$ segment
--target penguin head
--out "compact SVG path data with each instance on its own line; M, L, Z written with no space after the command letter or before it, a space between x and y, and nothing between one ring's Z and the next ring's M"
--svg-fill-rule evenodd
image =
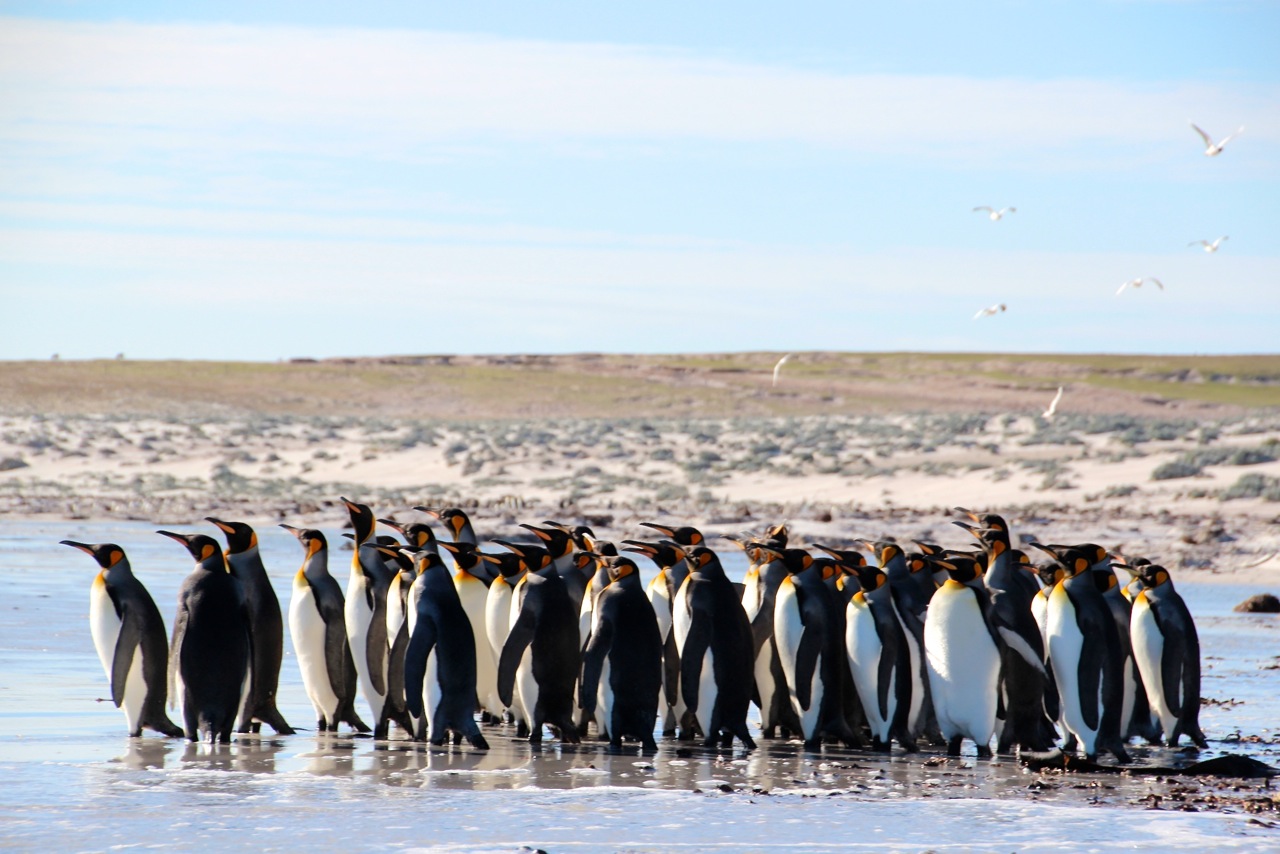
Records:
M523 523L519 526L530 531L542 541L543 545L551 555L554 561L570 553L574 547L573 539L569 531L561 527L539 527Z
M939 555L943 550L941 546L936 544L919 541L912 541L917 548L919 553L928 556Z
M442 559L438 553L428 550L420 550L413 553L411 558L414 572L418 575L422 575L429 571L438 570L447 571Z
M692 547L685 552L685 558L691 570L695 572L714 573L718 572L722 573L723 569L715 552L704 546L698 545Z
M224 533L227 543L227 554L239 554L245 552L258 545L256 534L253 528L244 522L226 522L213 517L205 517L205 521L212 523Z
M392 519L377 519L378 522L400 533L405 539L408 545L414 549L418 550L432 546L437 542L431 526L421 522L416 522L405 524L400 523Z
M415 571L414 564L410 555L412 551L407 547L390 544L380 543L372 547L387 559L397 571L403 571L412 573Z
M327 549L327 542L323 533L315 529L304 529L284 524L279 526L293 534L304 548L308 559L319 552Z
M886 574L881 568L864 562L861 566L853 567L853 572L857 579L861 592L865 594L879 590L887 585L888 579Z
M660 532L682 547L699 546L703 544L705 539L700 531L695 528L687 526L673 527L643 521L640 525Z
M454 558L454 562L460 570L472 574L481 562L480 554L476 546L468 542L441 542L437 544L452 554Z
M375 530L376 522L373 512L368 506L350 501L344 497L339 498L348 509L354 532L354 540L358 548L371 538Z
M935 562L931 559L932 553L912 553L905 556L908 569L912 575L919 579L927 579L929 583L933 581L932 577L936 569Z
M684 552L677 545L665 541L657 542L651 542L636 540L623 540L623 552L642 554L650 558L661 569L668 569L684 559Z
M481 559L496 567L498 573L502 578L510 580L518 576L526 570L520 556L512 552L503 552L494 554L480 553Z
M981 583L982 573L980 566L974 556L948 552L945 559L936 561L936 565L945 570L948 577L948 581L968 586Z
M876 555L881 567L885 567L892 561L903 554L902 548L895 542L889 541L878 541L871 544L873 550Z
M1011 546L1008 531L1003 525L1003 520L999 517L987 516L982 519L988 519L993 518L999 520L1001 526L979 526L960 521L954 521L953 524L967 531L979 541L987 554L994 558L1010 550Z
M840 565L835 559L827 557L821 558L813 558L812 563L813 567L823 581L834 583L842 573Z
M852 572L855 568L866 566L867 562L865 555L861 551L834 548L820 544L814 543L813 547L823 552L838 562L846 572Z
M781 551L781 559L789 574L798 575L808 570L814 564L814 558L806 550L787 548Z
M1168 571L1162 566L1149 563L1136 567L1136 577L1144 590L1153 590L1171 584L1171 577Z
M546 549L536 545L515 543L503 540L494 540L493 542L507 549L518 556L527 571L537 573L551 566L553 562L549 553ZM441 543L441 545L446 547L450 544Z
M767 529L763 539L768 543L780 548L784 548L787 546L789 535L788 529L785 523L781 523L772 526Z
M110 569L125 560L125 553L119 545L113 543L95 544L87 544L68 540L64 540L59 543L76 548L90 555L102 569Z
M997 529L1004 532L1004 537L1008 540L1009 530L1004 518L996 514L980 514L963 507L954 507L954 512L965 516L978 526L985 529Z
M422 506L417 506L413 509L426 513L439 520L446 528L455 541L464 536L471 528L471 522L465 511L457 507L451 507L438 510L432 509Z
M181 534L162 530L156 532L182 544L198 564L220 562L225 570L225 562L221 548L217 542L207 535L201 534Z
M639 576L639 570L635 563L630 559L624 556L613 556L604 558L604 563L606 567L610 583L616 583L625 578L634 577L638 582Z

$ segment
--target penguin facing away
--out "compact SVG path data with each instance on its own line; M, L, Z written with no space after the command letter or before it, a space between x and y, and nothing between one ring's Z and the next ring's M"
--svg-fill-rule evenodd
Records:
M1001 641L990 621L991 603L977 564L972 558L951 557L939 563L950 577L933 595L924 628L926 660L936 718L950 755L958 756L963 738L973 739L980 757L991 757L990 742L995 731L1001 666Z
M101 569L93 581L90 593L90 625L95 647L110 684L112 702L124 712L130 737L139 737L145 727L170 737L182 737L183 731L170 720L165 710L168 687L169 646L162 617L150 594L133 573L123 549L114 543L86 544L63 539L60 543L81 550L93 557Z
M1208 745L1198 722L1200 706L1200 648L1194 621L1185 603L1175 589L1168 571L1162 566L1147 564L1133 572L1143 587L1134 599L1130 628L1133 649L1152 709L1158 717L1165 739L1170 746L1176 746L1181 735L1187 735L1198 748L1205 749Z
M703 734L705 746L728 746L736 736L747 749L755 749L755 744L747 729L746 716L750 702L754 656L750 626L737 593L714 552L704 546L692 546L686 554L691 570L674 600L673 627L681 663L680 687L685 704L694 715Z
M260 731L262 722L268 724L278 734L295 734L293 729L278 710L276 696L283 653L283 620L279 601L271 583L260 555L256 533L252 527L242 522L229 522L206 516L206 520L224 532L227 542L226 559L231 572L242 585L249 610L253 650L252 677L250 696L246 706L244 719L239 722L237 729L240 733Z
M653 736L658 706L662 675L662 642L656 617L646 595L635 563L626 557L611 556L601 561L607 568L609 582L600 594L593 615L590 638L585 652L580 690L580 705L589 718L593 713L601 723L613 749L621 749L623 737L641 741L643 752L652 753L657 749Z
M410 714L421 721L414 736L420 740L426 738L434 745L442 745L450 731L458 733L477 749L488 750L488 745L474 718L476 703L476 647L484 635L474 633L453 581L437 553L421 551L414 556L419 578L424 579L423 591L418 600L418 614L406 654L404 669L407 708Z
M289 613L290 632L305 691L316 713L318 732L336 732L340 723L346 723L357 732L366 733L371 729L356 713L357 676L346 633L344 598L341 587L328 571L328 543L321 531L280 525L298 539L305 552L303 563L294 578Z
M181 543L196 561L194 569L181 584L171 646L170 670L170 696L181 702L186 737L191 741L199 741L202 732L209 742L230 743L232 732L249 694L252 655L249 612L242 586L228 570L225 558L217 542L205 535L158 531L163 535Z

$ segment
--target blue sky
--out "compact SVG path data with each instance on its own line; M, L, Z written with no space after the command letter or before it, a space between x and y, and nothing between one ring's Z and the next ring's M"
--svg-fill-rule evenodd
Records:
M8 318L0 358L95 357L252 359L392 353L775 350L965 350L1127 352L1276 352L1280 300L1280 4L1239 2L905 3L415 3L158 3L0 2L0 293ZM1220 138L1245 125L1220 157L1207 158L1189 120ZM1123 280L1158 277L1167 288L1114 293ZM1019 210L994 223L970 209L987 204ZM1186 244L1231 235L1213 256ZM974 322L974 311L1000 301L1008 312Z

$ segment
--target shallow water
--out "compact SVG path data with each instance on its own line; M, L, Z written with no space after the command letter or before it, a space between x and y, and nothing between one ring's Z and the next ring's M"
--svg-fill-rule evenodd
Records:
M84 618L95 566L89 557L56 543L62 539L121 543L168 621L190 561L180 547L141 523L1 522L0 577L8 593L0 611L0 815L5 844L26 848L99 849L119 846L252 847L428 847L446 850L511 850L526 845L552 850L650 850L739 846L756 850L988 850L1089 850L1116 845L1152 850L1188 846L1252 849L1280 844L1277 830L1249 823L1245 815L1114 809L1156 788L1149 778L1058 776L1047 781L1007 760L946 762L929 755L880 757L842 749L807 755L791 744L770 744L753 753L703 751L665 742L656 756L611 755L595 745L531 747L494 728L489 753L303 732L293 737L245 737L218 749L155 737L127 738L121 713L101 698L109 692ZM1197 621L1204 651L1203 695L1226 704L1207 706L1200 719L1212 746L1201 758L1237 751L1280 765L1280 668L1280 625L1276 616L1233 614L1230 607L1265 588L1178 580ZM302 551L288 533L264 527L261 550L278 592L286 592ZM279 693L282 711L295 727L314 726L288 640ZM1174 751L1134 748L1137 761L1162 765L1188 761ZM344 584L350 552L335 552L331 570ZM742 574L741 554L724 555L730 574Z

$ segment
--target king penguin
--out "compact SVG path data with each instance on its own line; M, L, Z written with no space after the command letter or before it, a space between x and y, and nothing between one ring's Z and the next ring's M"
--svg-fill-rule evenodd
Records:
M577 617L564 582L546 553L542 549L541 568L536 570L531 566L521 581L513 599L516 615L499 659L497 679L500 702L505 706L511 705L519 677L518 696L524 720L528 722L530 744L541 744L543 723L555 727L562 742L578 743L580 738L574 715L574 695L581 663ZM528 563L532 550L525 546L517 551ZM515 550L515 545L494 541Z
M303 562L294 579L289 612L290 632L305 691L316 713L318 732L336 732L340 723L346 723L358 732L366 733L371 730L356 713L357 676L346 633L344 599L341 587L329 572L327 541L321 531L280 525L298 539L305 552Z
M873 749L888 752L891 738L896 738L906 751L915 752L918 746L907 735L906 713L910 702L910 662L903 628L895 613L886 576L879 567L869 566L864 561L854 567L858 584L846 607L845 648L853 681L871 732Z
M774 739L780 726L784 735L800 732L801 723L792 705L785 672L779 654L774 634L776 597L779 588L789 574L780 554L787 544L787 529L779 524L759 539L749 539L740 543L748 557L749 564L744 583L742 604L751 626L754 652L753 665L754 688L753 699L760 711L760 724L762 736L767 739Z
M580 690L580 704L587 717L596 716L613 749L621 749L623 737L641 741L643 753L657 752L654 734L662 675L662 643L656 617L645 593L635 563L625 556L601 557L601 563L607 567L608 583L601 592L592 614L590 639L585 652Z
M280 605L260 555L256 533L252 527L242 522L228 522L206 516L207 521L218 527L225 535L227 542L226 559L231 572L240 582L244 590L250 615L253 650L252 677L250 696L245 709L245 718L239 722L237 729L240 733L260 731L262 722L270 725L277 734L295 734L277 707L276 695L283 653L283 621Z
M1046 617L1046 633L1050 663L1058 689L1063 723L1090 760L1095 759L1101 749L1110 750L1121 763L1129 761L1120 734L1123 688L1115 622L1091 575L1091 567L1106 558L1106 550L1092 544L1071 547L1035 545L1059 561L1065 577L1050 591Z
M1205 749L1208 745L1198 722L1200 706L1200 649L1194 621L1184 601L1176 591L1167 570L1162 566L1149 564L1139 567L1134 573L1142 588L1134 600L1130 627L1133 650L1150 702L1169 746L1176 746L1181 735L1187 735L1198 748Z
M61 544L76 548L92 556L101 569L91 585L89 620L94 644L110 684L112 702L125 713L129 735L137 738L146 727L169 737L181 737L184 732L170 720L165 711L169 649L164 624L159 611L148 591L136 577L122 548L113 543L91 545L64 539Z
M158 531L163 535L181 543L196 561L194 569L181 584L171 646L170 673L170 696L181 702L185 734L189 741L199 741L202 732L209 742L229 743L236 722L249 696L252 656L249 613L242 585L229 572L223 552L215 540L205 535Z
M831 735L852 748L854 739L846 724L841 705L844 693L842 681L845 664L843 621L836 611L835 598L811 555L800 549L783 549L778 555L789 573L777 590L774 613L774 636L786 678L793 710L801 722L800 735L807 751L820 750L824 735Z
M345 618L348 640L358 676L361 693L370 707L374 721L374 738L385 739L388 735L390 722L394 719L405 729L411 726L398 698L389 695L387 678L390 658L390 640L387 635L386 608L392 573L385 564L384 556L377 551L374 539L376 519L369 507L341 498L348 511L353 527L354 549L351 562L351 570L345 595Z
M687 551L686 558L691 570L674 599L673 628L681 664L680 689L686 706L695 717L704 737L704 746L729 746L735 735L748 750L756 748L747 728L746 717L750 702L753 670L753 649L750 626L738 594L727 577L716 554L705 546L695 545Z
M423 589L418 601L418 614L405 658L405 686L408 712L421 721L415 735L419 740L428 739L432 745L443 745L450 730L464 737L477 749L488 750L488 745L475 721L476 693L476 648L483 635L473 631L453 580L436 553L421 550L415 556L419 578L423 579Z
M999 694L1002 643L991 621L991 603L976 561L955 555L940 563L950 577L933 595L924 629L926 658L936 719L950 756L959 756L963 738L973 739L980 757L991 757L990 742L995 731Z
M658 574L649 582L646 592L658 622L664 645L663 662L664 670L660 708L663 714L662 731L665 737L675 735L678 726L683 729L682 736L692 736L692 724L679 689L680 669L679 654L672 628L674 597L689 572L683 551L675 543L623 540L623 551L644 555L652 560L658 568Z
M465 543L442 543L441 547L452 553L457 570L453 575L453 581L461 604L474 635L476 684L476 695L479 707L495 716L501 716L505 707L498 698L496 661L489 643L485 620L488 594L489 573L479 551L472 545Z

